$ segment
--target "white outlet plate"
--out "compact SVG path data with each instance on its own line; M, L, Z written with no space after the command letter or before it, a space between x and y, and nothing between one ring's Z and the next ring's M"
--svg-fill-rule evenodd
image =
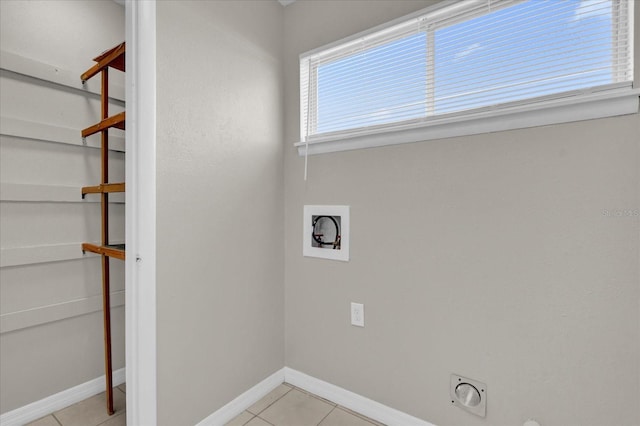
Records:
M351 302L351 324L355 326L364 327L364 306L363 304Z

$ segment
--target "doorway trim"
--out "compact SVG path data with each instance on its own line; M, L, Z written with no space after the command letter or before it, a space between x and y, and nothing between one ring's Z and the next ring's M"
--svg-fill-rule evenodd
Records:
M125 5L126 17L126 109L127 113L126 136L126 179L125 230L127 247L125 280L126 346L127 424L136 425L153 425L157 423L156 346L156 120L156 1L143 1L127 0Z

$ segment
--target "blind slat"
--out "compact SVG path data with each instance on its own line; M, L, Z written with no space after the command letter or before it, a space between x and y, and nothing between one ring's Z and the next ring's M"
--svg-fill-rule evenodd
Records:
M475 2L457 3L330 48L301 56L300 68L301 136L303 141L330 134L349 134L405 125L448 114L492 108L554 96L576 96L633 80L633 67L630 34L631 21L627 0L551 1L525 0L488 0L484 3Z
M533 12L509 15L504 16L502 19L491 22L491 26L485 26L481 31L486 35L494 36L505 33L515 37L523 33L535 35L545 34L545 24L549 25L553 23L553 19L557 19L557 15L564 10L575 6L575 2L568 1L564 2L546 1L539 4L546 4L546 7L540 6ZM447 46L453 40L463 42L469 41L472 42L477 36L480 30L473 27L468 29L459 29L450 36L442 37L443 46ZM610 18L610 8L608 13L596 13L590 12L589 16L593 17L598 16ZM588 17L586 13L574 14L572 20L576 21ZM552 11L554 16L544 17L542 12L546 9ZM436 31L442 32L443 28L437 28ZM518 25L514 25L517 21Z

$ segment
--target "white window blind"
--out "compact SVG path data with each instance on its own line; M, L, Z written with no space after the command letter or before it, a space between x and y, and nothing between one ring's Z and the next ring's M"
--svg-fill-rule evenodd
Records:
M633 68L631 3L627 0L468 0L449 3L443 7L429 9L368 33L301 55L300 62L301 92L301 141L311 143L427 125L433 120L563 98L577 98L590 94L632 87Z

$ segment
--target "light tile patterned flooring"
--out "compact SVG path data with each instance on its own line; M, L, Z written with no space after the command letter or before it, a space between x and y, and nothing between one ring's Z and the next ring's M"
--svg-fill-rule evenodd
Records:
M383 426L382 424L358 414L336 404L288 384L283 383L227 424L227 426ZM54 413L29 424L28 426L126 426L125 399L126 388L124 384L114 388L114 405L115 413L112 417L107 415L105 407L105 394L102 393Z
M381 424L351 411L332 402L285 383L283 383L226 425L229 426L357 426L381 426Z
M126 397L125 395L126 389L125 383L114 388L113 392L115 413L111 416L107 415L105 404L105 394L104 392L77 403L26 425L30 426L126 426L126 415L125 411Z

